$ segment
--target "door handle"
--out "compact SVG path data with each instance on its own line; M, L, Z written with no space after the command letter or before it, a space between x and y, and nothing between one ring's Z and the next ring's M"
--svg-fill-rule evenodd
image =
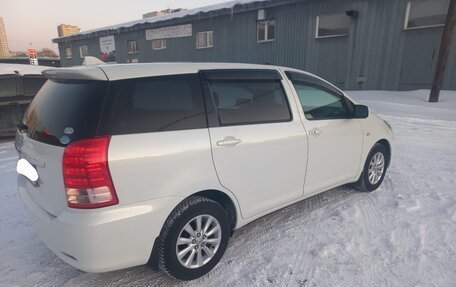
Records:
M236 138L232 136L227 136L229 137L226 137L222 140L217 141L217 146L234 146L242 142L240 141L242 140Z
M318 136L322 134L323 132L323 131L317 128L315 128L311 130L308 133L309 135Z

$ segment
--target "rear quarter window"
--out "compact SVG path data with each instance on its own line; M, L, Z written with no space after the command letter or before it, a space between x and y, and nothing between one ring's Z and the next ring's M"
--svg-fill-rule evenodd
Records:
M113 135L167 131L206 128L207 124L204 102L199 76L196 74L180 75L153 77L115 81L111 83L108 97L103 116L100 124L99 135Z

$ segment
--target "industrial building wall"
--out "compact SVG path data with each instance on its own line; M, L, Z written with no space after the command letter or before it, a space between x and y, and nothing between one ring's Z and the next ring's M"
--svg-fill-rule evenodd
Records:
M115 44L118 64L136 59L141 62L186 61L198 61L237 62L282 65L306 70L327 79L344 89L350 90L367 89L400 90L430 88L437 57L443 27L412 30L404 30L404 24L407 0L337 0L315 1L311 0L273 7L266 9L266 18L276 20L275 41L257 44L257 10L253 11L192 21L193 36L189 37L167 39L167 48L162 50L152 50L151 43L145 39L145 29L115 34ZM353 23L349 36L315 39L316 19L318 15L342 13L348 10L357 10L360 16L352 19ZM79 53L79 45L87 45L91 56L100 56L99 37L59 44L62 66L78 65L82 63ZM456 35L455 35L448 62L444 85L444 89L456 89ZM214 48L196 49L196 32L213 31ZM127 54L127 40L136 40L140 53ZM69 60L65 59L65 48L72 46L73 58Z

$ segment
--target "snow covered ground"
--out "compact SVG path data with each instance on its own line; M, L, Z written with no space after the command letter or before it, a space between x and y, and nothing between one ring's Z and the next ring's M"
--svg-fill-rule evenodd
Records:
M218 266L205 277L191 282L178 282L146 267L138 267L120 271L101 274L89 274L81 272L64 263L50 252L32 230L15 190L15 170L16 156L12 142L0 144L0 286L142 286L171 285L194 286L456 286L456 92L444 92L442 96L443 101L435 104L425 103L429 91L402 92L360 91L348 93L362 103L366 103L392 124L396 137L393 162L380 189L372 193L361 193L348 187L342 187L331 190L257 220L234 234L227 251Z

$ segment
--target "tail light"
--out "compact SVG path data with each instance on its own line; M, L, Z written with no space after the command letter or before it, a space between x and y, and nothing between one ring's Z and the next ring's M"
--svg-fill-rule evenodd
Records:
M107 156L110 137L98 137L100 138L85 139L73 142L65 148L63 159L63 174L68 205L69 207L78 208L98 208L117 204L118 200L110 174L108 165Z

